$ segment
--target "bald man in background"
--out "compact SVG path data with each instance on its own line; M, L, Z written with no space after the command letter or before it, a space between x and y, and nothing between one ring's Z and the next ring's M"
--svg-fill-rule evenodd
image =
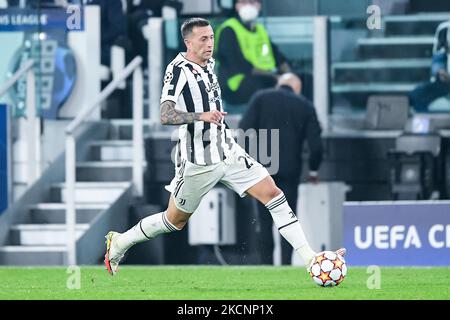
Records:
M309 167L308 182L314 183L318 182L318 170L321 163L323 150L321 136L321 129L314 106L311 102L301 95L302 82L294 73L285 73L279 77L276 88L262 90L254 94L251 99L247 110L240 122L239 127L244 130L255 129L258 134L260 129L268 129L267 144L268 156L272 158L279 156L279 167L278 172L271 172L272 176L276 183L284 192L288 202L293 208L297 207L298 188L302 171L302 152L305 139L309 150ZM261 236L258 238L259 250L262 264L273 264L273 255L274 243L272 235L272 218L264 206L258 205L258 212ZM282 265L291 265L292 248L286 240L281 239L282 243ZM271 145L270 129L279 129L279 142L275 145ZM271 164L264 164L260 157L258 149L258 160L269 168ZM298 218L302 218L302 212L298 212ZM260 143L258 136L258 147Z

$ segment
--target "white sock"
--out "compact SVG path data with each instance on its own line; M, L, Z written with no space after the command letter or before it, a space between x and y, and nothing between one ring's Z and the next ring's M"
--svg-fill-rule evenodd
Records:
M303 230L296 216L286 200L284 193L282 193L271 200L265 205L271 214L275 224L282 236L289 242L296 252L298 252L303 259L307 266L313 257L314 257L315 253L310 247L307 241Z
M158 213L149 216L143 219L130 229L119 236L116 243L117 248L121 250L128 250L132 246L137 243L149 240L153 238L162 233L167 233L181 230L176 227L168 220L166 215L166 211Z

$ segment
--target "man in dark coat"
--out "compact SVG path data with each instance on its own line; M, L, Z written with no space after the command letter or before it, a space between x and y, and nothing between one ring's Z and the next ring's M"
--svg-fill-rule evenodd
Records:
M240 128L244 130L255 129L257 133L261 129L267 129L269 134L267 135L271 159L279 156L279 170L272 176L277 184L283 189L286 197L292 208L297 208L298 187L302 169L302 158L303 146L305 139L309 149L309 170L308 181L317 183L318 177L317 173L321 163L323 150L321 136L321 130L314 107L310 101L300 95L301 89L301 81L297 76L291 73L285 73L279 79L276 88L262 90L256 93L250 101L249 106L240 123ZM260 246L260 252L263 264L273 264L273 254L274 244L272 236L272 223L271 218L264 206L258 206L258 212L262 236L258 239ZM282 264L291 264L292 247L282 238ZM271 146L270 130L279 129L279 143ZM258 140L258 146L262 143ZM258 155L258 161L262 160ZM299 217L303 214L299 212Z

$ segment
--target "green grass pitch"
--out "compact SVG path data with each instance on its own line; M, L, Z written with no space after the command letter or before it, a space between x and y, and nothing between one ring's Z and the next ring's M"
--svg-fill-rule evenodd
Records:
M367 283L374 274L367 272L367 268L359 267L350 267L347 277L339 286L332 288L322 288L314 284L303 267L217 266L155 266L141 267L123 265L115 277L110 276L102 267L81 266L77 283L76 273L70 273L65 267L43 268L23 267L0 267L0 300L19 299L49 299L53 300L64 299L90 299L107 299L122 300L126 299L187 300L195 299L204 300L251 300L255 299L268 300L301 300L312 299L316 300L385 299L450 299L450 268L442 267L429 268L395 267L380 267L380 289L369 289ZM66 284L76 286L79 282L80 289L69 289Z

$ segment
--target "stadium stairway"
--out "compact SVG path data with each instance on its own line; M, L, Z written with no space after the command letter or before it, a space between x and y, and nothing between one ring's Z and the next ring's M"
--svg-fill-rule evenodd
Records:
M364 111L369 96L375 94L395 94L406 95L419 84L428 81L430 76L431 59L433 42L435 30L440 23L449 20L450 13L426 13L409 15L389 16L384 18L384 25L381 32L376 32L373 37L357 39L357 61L333 62L331 71L332 85L331 91L333 107L342 107L341 103L346 107L350 106L352 110L359 110Z
M132 193L132 120L109 120L91 124L77 139L77 158L76 173L77 179L75 195L76 211L77 264L96 264L101 262L105 250L104 237L110 229L122 229L128 227L128 211L134 200ZM46 171L36 183L15 203L0 218L0 265L63 265L67 263L66 246L65 204L64 161L63 153Z

